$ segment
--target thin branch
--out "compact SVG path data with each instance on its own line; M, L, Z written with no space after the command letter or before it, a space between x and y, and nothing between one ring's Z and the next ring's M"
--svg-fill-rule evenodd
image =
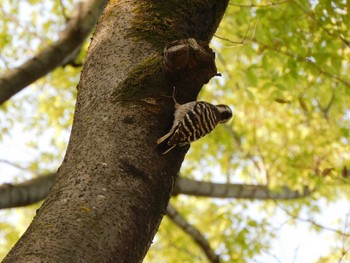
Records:
M247 44L246 42L245 44L245 38L243 37L244 38L240 41L234 41L227 38L222 37L215 34L214 37L215 37L222 40L226 41L233 44L237 44L237 46L235 47L243 46Z
M281 259L275 254L270 251L269 251L264 248L262 248L262 252L263 252L268 256L272 257L277 263L282 263ZM258 262L261 263L263 262Z
M285 1L275 2L271 2L267 4L252 4L254 3L248 4L239 4L229 3L229 5L234 6L248 8L256 7L257 8L264 8L274 6L280 5L291 1L289 0L283 0Z
M270 184L270 182L269 169L266 164L265 159L265 158L261 152L261 150L259 146L257 144L257 152L260 157L260 163L261 171L264 173L261 175L265 177L265 183L268 187ZM272 166L274 163L274 161L272 161L271 164ZM279 158L278 155L274 158Z
M66 22L70 21L69 20L69 18L66 12L66 9L64 5L62 0L58 0L59 2L59 3L61 10L63 16Z
M197 228L187 222L185 218L169 203L167 209L167 214L170 219L179 227L193 239L200 247L207 257L210 263L219 263L220 259L218 255L216 255L214 251L211 247L209 243L206 239Z
M263 49L267 49L287 56L297 61L304 62L302 63L307 63L315 68L319 71L319 73L323 74L328 77L332 78L350 88L350 82L330 72L323 69L318 65L307 57L303 57L299 55L286 51L282 51L281 49L274 47L270 46L255 39L255 33L257 25L257 23L256 23L252 38L251 37L251 42L253 42L259 44ZM247 35L247 31L240 42L236 41L235 41L215 35L214 36L220 39L234 44L238 44L238 46L246 45L245 40ZM321 27L327 32L333 36L335 36L333 34L326 29L320 25L319 26ZM344 43L350 46L348 41L340 37ZM309 15L310 14L306 10L302 9L305 13ZM287 0L295 3L298 7L299 5L292 0ZM312 16L311 17L314 19Z
M346 248L346 236L342 236L342 242L341 255L339 259L338 263L341 263L346 255L350 251L350 247ZM345 219L343 233L347 233L348 231L348 226L350 214L350 212L348 212L345 217Z
M247 45L246 39L251 26L250 22L248 28L245 33L245 34L241 40L242 41L233 41L227 38L222 37L215 34L214 37L215 37L222 40L226 41L233 44L235 44L237 45L233 47L237 47ZM251 42L255 37L257 27L259 20L259 18L258 18L256 23L255 23L252 35L250 39Z
M336 89L334 88L332 92L332 94L331 98L328 103L326 107L323 109L325 116L328 116L328 114L332 105L333 105L335 97Z
M294 215L284 208L282 207L280 207L284 212L292 218L298 221L305 222L310 224L318 228L328 231L333 232L337 234L342 236L343 237L350 237L350 233L346 233L340 230L336 229L326 226L320 224L311 219L307 219L299 217Z
M0 4L0 15L2 18L3 19L7 19L13 23L16 27L16 28L20 28L27 32L29 34L36 37L37 38L41 41L43 42L48 40L48 38L46 36L40 35L35 31L34 31L32 26L29 26L29 25L19 21L19 20L17 17L10 13L5 11L5 9Z
M194 251L190 251L190 248L185 247L180 244L178 244L174 242L173 242L169 244L170 246L171 247L172 247L177 250L189 256L194 262L199 261L202 259L201 255L196 255L192 252Z
M49 73L57 67L65 65L71 61L79 50L83 42L90 33L97 21L107 1L108 0L88 0L80 4L74 9L76 10L69 21L66 28L59 35L59 39L53 44L48 46L35 56L27 61L22 65L7 72L0 77L0 105L2 104L30 84Z
M330 36L339 38L345 44L350 47L350 41L344 38L342 35L338 24L337 23L338 31L338 36L336 36L325 27L318 21L313 13L303 8L297 1L293 0L289 0L290 1L294 4L303 12L320 27L325 32Z
M17 164L7 160L1 159L0 158L0 163L3 163L16 168L23 171L28 171L30 170Z
M241 141L239 136L236 132L232 127L233 126L226 125L228 124L223 124L223 126L230 134L233 138L236 143L237 146L239 150L243 153L246 151L243 149ZM245 155L246 158L250 159L250 160L254 165L256 169L260 172L261 172L261 168L259 163L250 152L247 152Z
M335 98L336 89L334 88L333 88L331 97L326 107L324 107L322 106L320 101L317 98L316 101L318 106L322 113L324 118L328 119L328 115L332 105L333 105Z
M257 43L260 45L265 49L267 49L289 57L297 61L309 64L310 65L317 69L319 72L337 81L342 83L349 88L350 88L350 82L341 78L338 76L323 69L318 65L314 62L308 58L306 58L296 54L288 52L289 51L282 51L282 50L265 44L256 40L253 41Z
M214 37L215 37L222 40L235 44L238 44L238 46L246 45L245 41L248 33L250 29L250 25L251 26L249 22L248 29L246 31L244 36L241 41L237 42L239 41L233 41L223 37L221 37L215 34Z

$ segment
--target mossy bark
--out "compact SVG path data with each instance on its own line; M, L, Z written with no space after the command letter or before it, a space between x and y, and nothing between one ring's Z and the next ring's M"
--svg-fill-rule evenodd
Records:
M180 1L182 0L159 1L154 0L152 1L140 1L136 10L139 15L133 22L132 28L130 32L130 36L134 36L138 39L142 38L153 45L154 48L160 51L170 42L180 39L193 38L199 41L203 41L208 44L213 36L220 22L229 1L196 0Z
M164 156L156 145L156 141L171 126L174 103L163 94L171 94L173 81L162 69L161 61L162 51L169 42L183 38L194 38L208 43L213 35L229 1L224 0L200 1L174 1L132 0L130 1L110 1L105 10L95 31L88 53L78 88L78 95L72 131L65 158L58 172L58 177L46 200L29 228L3 262L141 262L147 252L165 211L179 169L188 148L179 148ZM179 80L178 84L182 90L185 85ZM183 91L183 99L186 100L187 92ZM185 82L190 83L190 79L186 78Z

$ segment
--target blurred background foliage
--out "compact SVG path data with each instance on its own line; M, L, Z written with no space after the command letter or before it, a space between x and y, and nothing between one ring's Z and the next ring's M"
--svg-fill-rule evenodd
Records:
M284 226L315 233L320 237L320 242L328 240L328 249L319 251L313 258L314 262L342 262L350 261L348 252L350 248L348 222L350 210L348 203L350 159L349 135L350 131L350 17L349 12L350 2L345 0L287 0L281 1L241 0L231 2L211 44L217 55L217 67L222 76L211 80L202 90L199 99L214 103L223 103L231 106L234 114L233 121L219 127L211 134L193 144L181 169L181 176L206 181L266 185L275 190L285 186L301 191L306 186L316 190L311 196L300 200L284 201L273 200L265 201L199 198L180 195L172 198L172 203L187 220L201 231L224 262L297 262L298 253L302 254L302 249L293 248L295 253L289 256L279 252L277 242L283 240L281 231ZM73 115L77 84L81 67L67 66L56 70L32 85L0 108L0 159L12 162L11 166L0 162L0 173L11 174L10 182L22 181L33 176L56 170L62 160L69 136ZM57 38L57 34L65 25L67 19L77 1L67 0L34 1L2 0L0 4L0 72L17 66ZM144 262L206 262L205 255L194 241L166 217ZM4 256L30 222L38 205L0 212L0 258ZM77 60L83 62L88 44L86 43ZM22 169L11 167L16 164ZM305 232L300 234L301 240Z

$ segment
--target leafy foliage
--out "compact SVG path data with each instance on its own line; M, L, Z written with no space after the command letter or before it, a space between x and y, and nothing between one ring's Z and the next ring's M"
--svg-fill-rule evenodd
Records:
M338 185L346 184L347 180L342 177L342 171L349 162L349 103L350 80L347 73L349 68L349 43L348 10L344 1L283 1L273 4L269 1L233 1L230 5L212 43L218 55L218 67L223 76L212 81L204 89L200 98L215 103L226 103L232 106L234 113L234 120L226 126L219 127L215 132L193 144L182 171L187 175L187 171L198 179L210 179L214 181L239 182L266 184L273 188L285 186L301 190L305 185L318 190L312 197L301 202L287 205L295 208L292 214L297 217L305 208L310 213L319 213L322 208L322 204L316 200L321 197L326 198L327 202L336 201L348 191L348 187L339 188ZM221 202L213 200L189 202L188 198L183 197L178 209L201 217L188 220L196 224L208 237L216 251L228 262L246 262L269 249L271 242L265 242L274 236L277 225L272 222L273 215L281 212L278 204L273 202L259 204L239 201ZM268 206L270 213L265 215L261 213L262 219L255 221L246 217L256 210L264 211ZM336 249L331 249L335 252L329 258L341 258ZM247 224L240 233L237 226L243 222ZM249 234L256 234L255 244L249 238ZM165 240L167 236L162 234L162 226L158 236ZM214 226L216 221L220 221L225 227ZM207 207L200 212L197 207ZM217 211L225 211L223 216ZM215 208L207 209L209 201L210 206ZM232 250L221 249L226 246ZM185 257L181 259L187 262Z

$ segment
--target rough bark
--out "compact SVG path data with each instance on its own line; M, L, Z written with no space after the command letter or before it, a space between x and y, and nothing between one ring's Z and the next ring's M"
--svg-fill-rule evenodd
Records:
M167 155L162 155L160 150L156 147L156 140L172 126L173 102L163 95L171 93L174 80L167 76L161 69L161 52L166 44L177 39L194 38L208 43L216 29L228 3L226 0L188 1L134 1L110 1L105 9L97 27L90 46L78 88L78 95L71 137L64 160L58 172L58 177L47 198L28 229L3 262L140 262L144 258L166 209L176 176L188 148L177 148ZM183 82L191 82L189 77L177 83L180 88L183 100L187 100Z

